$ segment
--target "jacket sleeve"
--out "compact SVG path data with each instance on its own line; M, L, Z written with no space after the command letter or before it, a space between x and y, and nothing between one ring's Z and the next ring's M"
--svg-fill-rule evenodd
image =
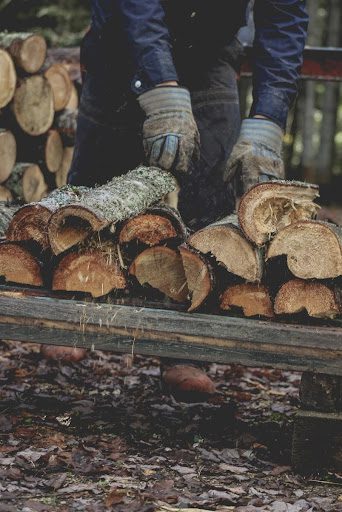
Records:
M255 29L253 83L253 100L251 115L261 114L276 122L280 127L285 128L288 111L296 95L300 68L302 64L303 52L307 32L308 18L305 6L305 0L256 0L254 9Z
M164 21L164 11L159 0L115 0L118 11L122 17L124 28L136 68L136 72L132 80L132 89L135 93L139 94L151 88L157 84L165 81L178 79L177 73L173 61L169 33Z

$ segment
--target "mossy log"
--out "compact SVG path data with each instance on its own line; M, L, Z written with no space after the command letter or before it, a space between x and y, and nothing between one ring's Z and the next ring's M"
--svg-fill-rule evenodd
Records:
M127 244L133 242L139 242L151 247L167 241L176 240L181 243L187 237L187 229L180 216L178 211L164 204L152 206L142 213L124 222L119 232L119 244Z
M52 286L53 290L73 291L90 293L94 298L104 296L114 290L121 290L127 288L127 281L123 271L120 266L120 261L115 244L110 241L94 243L63 256L53 273Z
M16 84L17 77L15 68L11 57L7 51L0 49L0 108L4 108L12 99L14 95Z
M287 256L287 265L292 274L298 278L307 279L326 279L338 277L342 275L342 228L329 223L325 223L320 221L311 221L307 220L294 223L279 231L268 247L266 258L268 259L283 255Z
M75 198L89 190L87 187L76 187L66 186L60 189L55 190L48 196L43 199L39 202L27 204L22 207L16 212L8 226L6 235L8 240L15 241L34 241L40 245L44 250L49 248L49 243L47 226L52 215L57 209L75 200Z
M56 112L60 111L66 108L71 96L73 84L70 78L67 70L63 64L56 63L49 66L44 66L43 71L44 76L48 81L51 87L53 95L54 104L54 108Z
M43 65L46 55L47 47L45 39L41 35L30 33L14 33L2 32L0 35L0 46L8 51L17 67L28 73L36 73Z
M135 276L138 282L142 285L146 284L158 290L168 297L178 302L185 302L188 297L188 290L186 278L181 257L178 251L172 249L164 246L158 246L146 249L136 257L129 269L129 273Z
M283 181L279 180L260 183L251 188L241 199L238 210L239 223L247 238L259 246L264 244L269 241L271 237L281 229L294 222L300 220L312 219L316 214L319 206L313 202L319 195L319 190L317 185L293 181Z
M64 146L75 146L75 140L77 124L78 110L65 109L55 115L55 127L59 132L62 138Z
M59 254L88 237L91 232L96 232L137 215L159 200L176 186L176 179L169 173L153 167L139 167L124 175L114 178L105 185L90 190L76 201L61 208L53 214L49 224L48 231L51 248L54 254Z
M54 103L52 90L50 84L44 76L34 75L23 79L19 81L13 99L12 110L16 121L22 130L26 133L33 136L41 135L49 130L52 125L54 117Z
M17 206L12 206L8 204L5 200L1 200L0 205L0 238L6 237L5 236L6 232L11 221L15 213L17 212L18 208Z
M13 169L9 178L5 184L6 188L9 189L15 199L29 203L33 201L39 201L46 192L46 184L44 180L44 177L38 165L30 163L17 163Z
M269 291L266 286L260 284L250 283L243 283L231 286L230 286L222 293L220 300L220 310L229 311L235 308L242 309L243 313L246 317L259 316L272 318L274 314L273 306Z
M247 240L239 226L236 215L232 214L198 231L189 237L186 243L195 249L204 254L212 255L220 265L222 265L227 271L240 277L250 282L260 282L263 272L263 259L260 250L256 248Z
M4 129L0 129L0 184L5 182L9 177L15 163L17 154L17 147L16 140L13 134L9 131Z
M17 159L21 161L33 162L39 165L41 169L50 173L56 173L61 166L63 155L63 147L62 140L57 130L51 129L49 131L40 136L32 137L24 133L19 134L17 137L18 152Z
M307 281L299 279L293 279L284 284L277 293L274 306L276 314L281 315L287 314L291 315L303 312L307 312L308 316L319 318L334 318L342 314L342 290L336 286L325 284L321 282Z
M4 278L6 282L10 282L35 286L43 286L43 281L41 265L28 249L23 247L20 244L4 241L0 243L0 277Z
M63 150L62 159L59 167L55 175L55 183L58 188L65 186L67 184L68 176L69 171L71 167L74 151L74 147L65 147Z
M191 312L195 311L204 305L214 290L215 286L215 281L214 272L207 258L206 258L197 251L183 243L179 248L179 252L181 256L189 293L189 300L192 302L187 312Z

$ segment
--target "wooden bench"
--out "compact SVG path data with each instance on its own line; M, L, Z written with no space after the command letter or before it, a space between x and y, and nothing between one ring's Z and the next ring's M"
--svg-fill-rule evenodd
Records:
M170 357L222 363L234 363L251 366L270 367L303 372L300 392L301 408L296 419L293 440L293 462L295 469L303 473L316 471L321 468L333 468L342 471L342 321L337 321L332 325L303 325L197 313L191 314L177 310L146 306L143 301L119 299L110 304L76 299L57 298L45 291L2 286L0 290L0 338L51 344L84 347L118 352Z

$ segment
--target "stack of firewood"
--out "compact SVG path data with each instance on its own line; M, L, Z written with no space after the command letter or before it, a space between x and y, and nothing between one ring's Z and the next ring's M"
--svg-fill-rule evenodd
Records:
M273 317L277 315L291 315L305 311L310 317L333 318L341 314L342 242L342 227L314 220L319 206L313 201L318 197L318 186L296 182L278 181L258 184L242 197L237 212L194 233L189 232L177 211L161 202L161 198L172 191L177 184L170 174L155 168L140 167L124 176L115 178L106 185L93 189L65 186L38 202L24 206L15 212L8 207L1 211L0 225L7 238L0 245L0 274L9 282L22 283L70 292L87 292L93 297L102 297L120 291L131 296L138 292L146 297L163 297L182 304L190 311L197 310L216 313L242 311L245 316Z
M73 68L63 58L58 51L47 51L46 42L41 35L29 33L0 33L0 201L11 200L25 202L38 201L50 190L65 184L72 157L73 136L75 129L78 104L78 93L73 80Z

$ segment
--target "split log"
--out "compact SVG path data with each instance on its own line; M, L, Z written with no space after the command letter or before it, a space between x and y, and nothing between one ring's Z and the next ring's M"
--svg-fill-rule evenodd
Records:
M150 247L158 245L163 242L175 239L183 242L187 234L187 230L177 210L166 205L161 204L149 208L143 213L125 221L119 233L119 244L127 244L131 242L140 242Z
M7 180L14 166L16 160L16 156L17 150L16 141L14 136L9 130L0 129L0 184ZM1 74L0 79L1 81Z
M319 190L317 185L293 181L279 181L260 183L251 188L241 199L238 210L239 223L247 238L259 246L268 242L273 235L286 226L296 221L310 219L314 218L319 206L312 201L319 196Z
M191 304L187 312L191 312L195 311L205 304L213 291L215 286L215 282L213 270L206 258L197 251L185 245L181 245L179 249L186 278Z
M56 115L55 120L55 125L61 136L65 146L75 146L75 137L76 133L77 123L78 110L65 109Z
M37 75L26 78L20 81L14 95L13 104L13 113L17 123L24 132L30 135L40 135L49 130L53 122L54 116L54 112L53 95L51 87L49 83L45 77Z
M260 282L263 271L263 261L260 250L254 247L245 237L238 224L236 215L230 215L221 220L210 225L191 235L187 242L190 246L204 254L211 254L216 260L216 261L231 273L241 277L247 281L252 282Z
M13 98L16 86L16 81L17 77L14 65L11 56L4 50L0 48L0 108L5 107Z
M8 282L24 284L35 286L42 286L43 284L42 271L41 266L35 257L31 254L29 250L16 243L15 243L5 241L0 243L0 276L4 278Z
M55 255L59 254L87 238L90 233L98 231L139 214L176 187L176 179L169 173L153 167L139 167L124 175L114 178L105 185L90 190L76 201L61 208L53 214L49 224L48 231L51 249Z
M14 215L18 209L18 207L16 206L11 206L4 202L0 203L0 238L3 238L5 235L9 225Z
M335 278L342 275L342 228L333 225L333 224L316 221L301 221L292 224L279 231L271 243L266 254L266 259L268 259L282 255L286 255L288 268L294 276L304 279L322 279Z
M30 163L17 163L14 168L9 178L5 184L6 188L9 189L15 199L29 203L33 201L39 201L46 192L46 184L44 180L44 177L38 165Z
M274 305L276 314L280 315L287 314L294 314L306 311L309 316L319 318L334 318L342 313L342 292L337 287L319 282L314 282L297 279L293 279L283 285L276 296Z
M221 296L220 307L223 310L228 311L235 307L242 309L243 313L246 317L256 316L260 316L272 318L274 315L273 306L269 291L266 286L252 283L241 283L227 288Z
M68 110L73 111L77 111L77 110L79 106L79 99L78 92L74 84L72 82L70 98L68 102L65 106L65 109Z
M181 256L176 250L163 246L158 246L146 249L136 257L129 270L130 274L135 276L138 281L141 285L147 284L153 288L157 289L168 297L178 302L183 302L187 300L188 294L188 289Z
M24 71L28 73L36 73L42 66L46 56L47 46L45 40L41 35L29 33L10 33L4 32L0 34L0 47L5 48L12 57L16 66Z
M0 203L3 202L9 202L13 201L13 197L10 191L5 187L1 185L0 186Z
M68 176L69 171L71 167L74 151L74 147L64 147L61 163L55 175L55 182L57 187L60 188L67 184Z
M62 140L57 130L50 129L50 130L42 135L34 137L34 138L24 133L18 134L17 139L18 152L17 159L21 161L33 162L39 165L41 169L48 171L48 173L56 173L61 166L63 155L63 147Z
M125 289L127 286L126 278L121 268L116 246L110 242L102 242L70 253L63 257L54 271L52 283L52 290L74 291L90 293L94 298L104 296L114 290Z
M23 241L32 240L39 244L44 249L49 248L49 243L47 226L52 214L59 208L73 201L82 194L89 190L87 187L73 187L67 186L54 191L48 196L37 203L31 203L20 208L15 214L9 224L6 235L8 240L15 241Z
M65 109L70 99L73 85L68 73L65 67L61 64L56 63L50 66L48 66L43 70L45 78L47 79L51 87L53 95L54 103L54 108L56 112Z

